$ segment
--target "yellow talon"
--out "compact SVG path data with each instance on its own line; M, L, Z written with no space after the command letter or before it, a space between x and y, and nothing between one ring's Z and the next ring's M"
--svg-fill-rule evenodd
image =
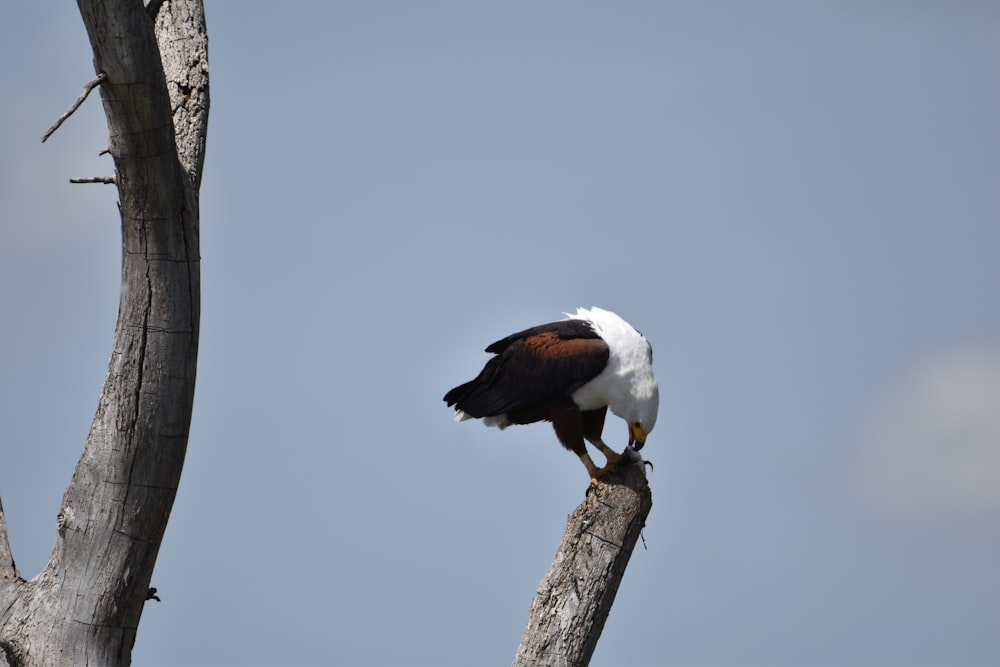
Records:
M599 485L599 481L605 474L616 472L616 466L614 465L624 457L605 447L607 450L605 453L608 459L607 464L602 468L597 467L586 453L579 456L586 467L590 476L591 488L595 488Z

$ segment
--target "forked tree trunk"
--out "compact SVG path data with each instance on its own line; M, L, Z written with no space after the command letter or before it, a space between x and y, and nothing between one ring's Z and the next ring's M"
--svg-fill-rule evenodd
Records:
M583 667L589 664L632 553L652 505L651 493L646 479L644 465L638 455L630 450L625 451L632 465L619 464L618 471L608 474L569 517L563 538L549 571L541 583L531 604L526 628L513 667Z
M27 582L15 568L0 505L0 664L25 667L35 665L128 665L158 551L177 489L186 450L195 382L199 320L199 196L208 114L207 39L201 0L169 0L146 8L139 0L79 0L78 4L93 48L95 70L105 75L99 86L109 128L109 152L114 161L122 231L122 279L119 311L108 372L86 445L63 499L52 553L45 570Z

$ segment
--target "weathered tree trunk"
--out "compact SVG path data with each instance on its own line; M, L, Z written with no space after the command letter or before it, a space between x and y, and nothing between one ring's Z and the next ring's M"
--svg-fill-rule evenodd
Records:
M513 665L517 667L540 666L565 667L581 667L589 664L631 555L652 505L651 493L645 477L644 465L636 453L626 450L632 465L619 464L618 471L607 475L569 517L564 536L549 571L541 583L531 604L527 625Z
M27 582L14 567L0 505L0 664L22 667L33 665L128 665L158 551L175 497L185 455L195 383L199 320L199 208L198 201L208 116L207 39L201 0L171 0L146 7L138 0L79 0L78 4L91 41L96 71L105 75L99 87L109 126L109 151L114 161L123 239L121 296L112 354L103 390L85 448L61 503L54 548L45 570Z

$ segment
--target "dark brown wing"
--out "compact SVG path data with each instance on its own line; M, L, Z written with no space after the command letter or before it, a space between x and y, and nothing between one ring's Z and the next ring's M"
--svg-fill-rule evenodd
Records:
M524 330L491 344L485 351L495 353L475 379L451 390L444 398L446 402L474 417L494 416L517 410L532 409L569 396L584 384L598 375L605 367L610 354L607 345L586 321L579 320L565 320Z

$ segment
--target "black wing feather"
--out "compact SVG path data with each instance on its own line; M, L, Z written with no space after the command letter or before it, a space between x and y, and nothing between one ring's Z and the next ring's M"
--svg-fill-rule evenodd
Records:
M581 320L562 320L521 331L491 344L485 351L495 354L476 378L449 391L444 398L447 403L475 417L495 416L516 410L537 407L569 396L584 384L598 375L606 365L609 353L607 346L588 322ZM572 342L569 346L555 343Z

